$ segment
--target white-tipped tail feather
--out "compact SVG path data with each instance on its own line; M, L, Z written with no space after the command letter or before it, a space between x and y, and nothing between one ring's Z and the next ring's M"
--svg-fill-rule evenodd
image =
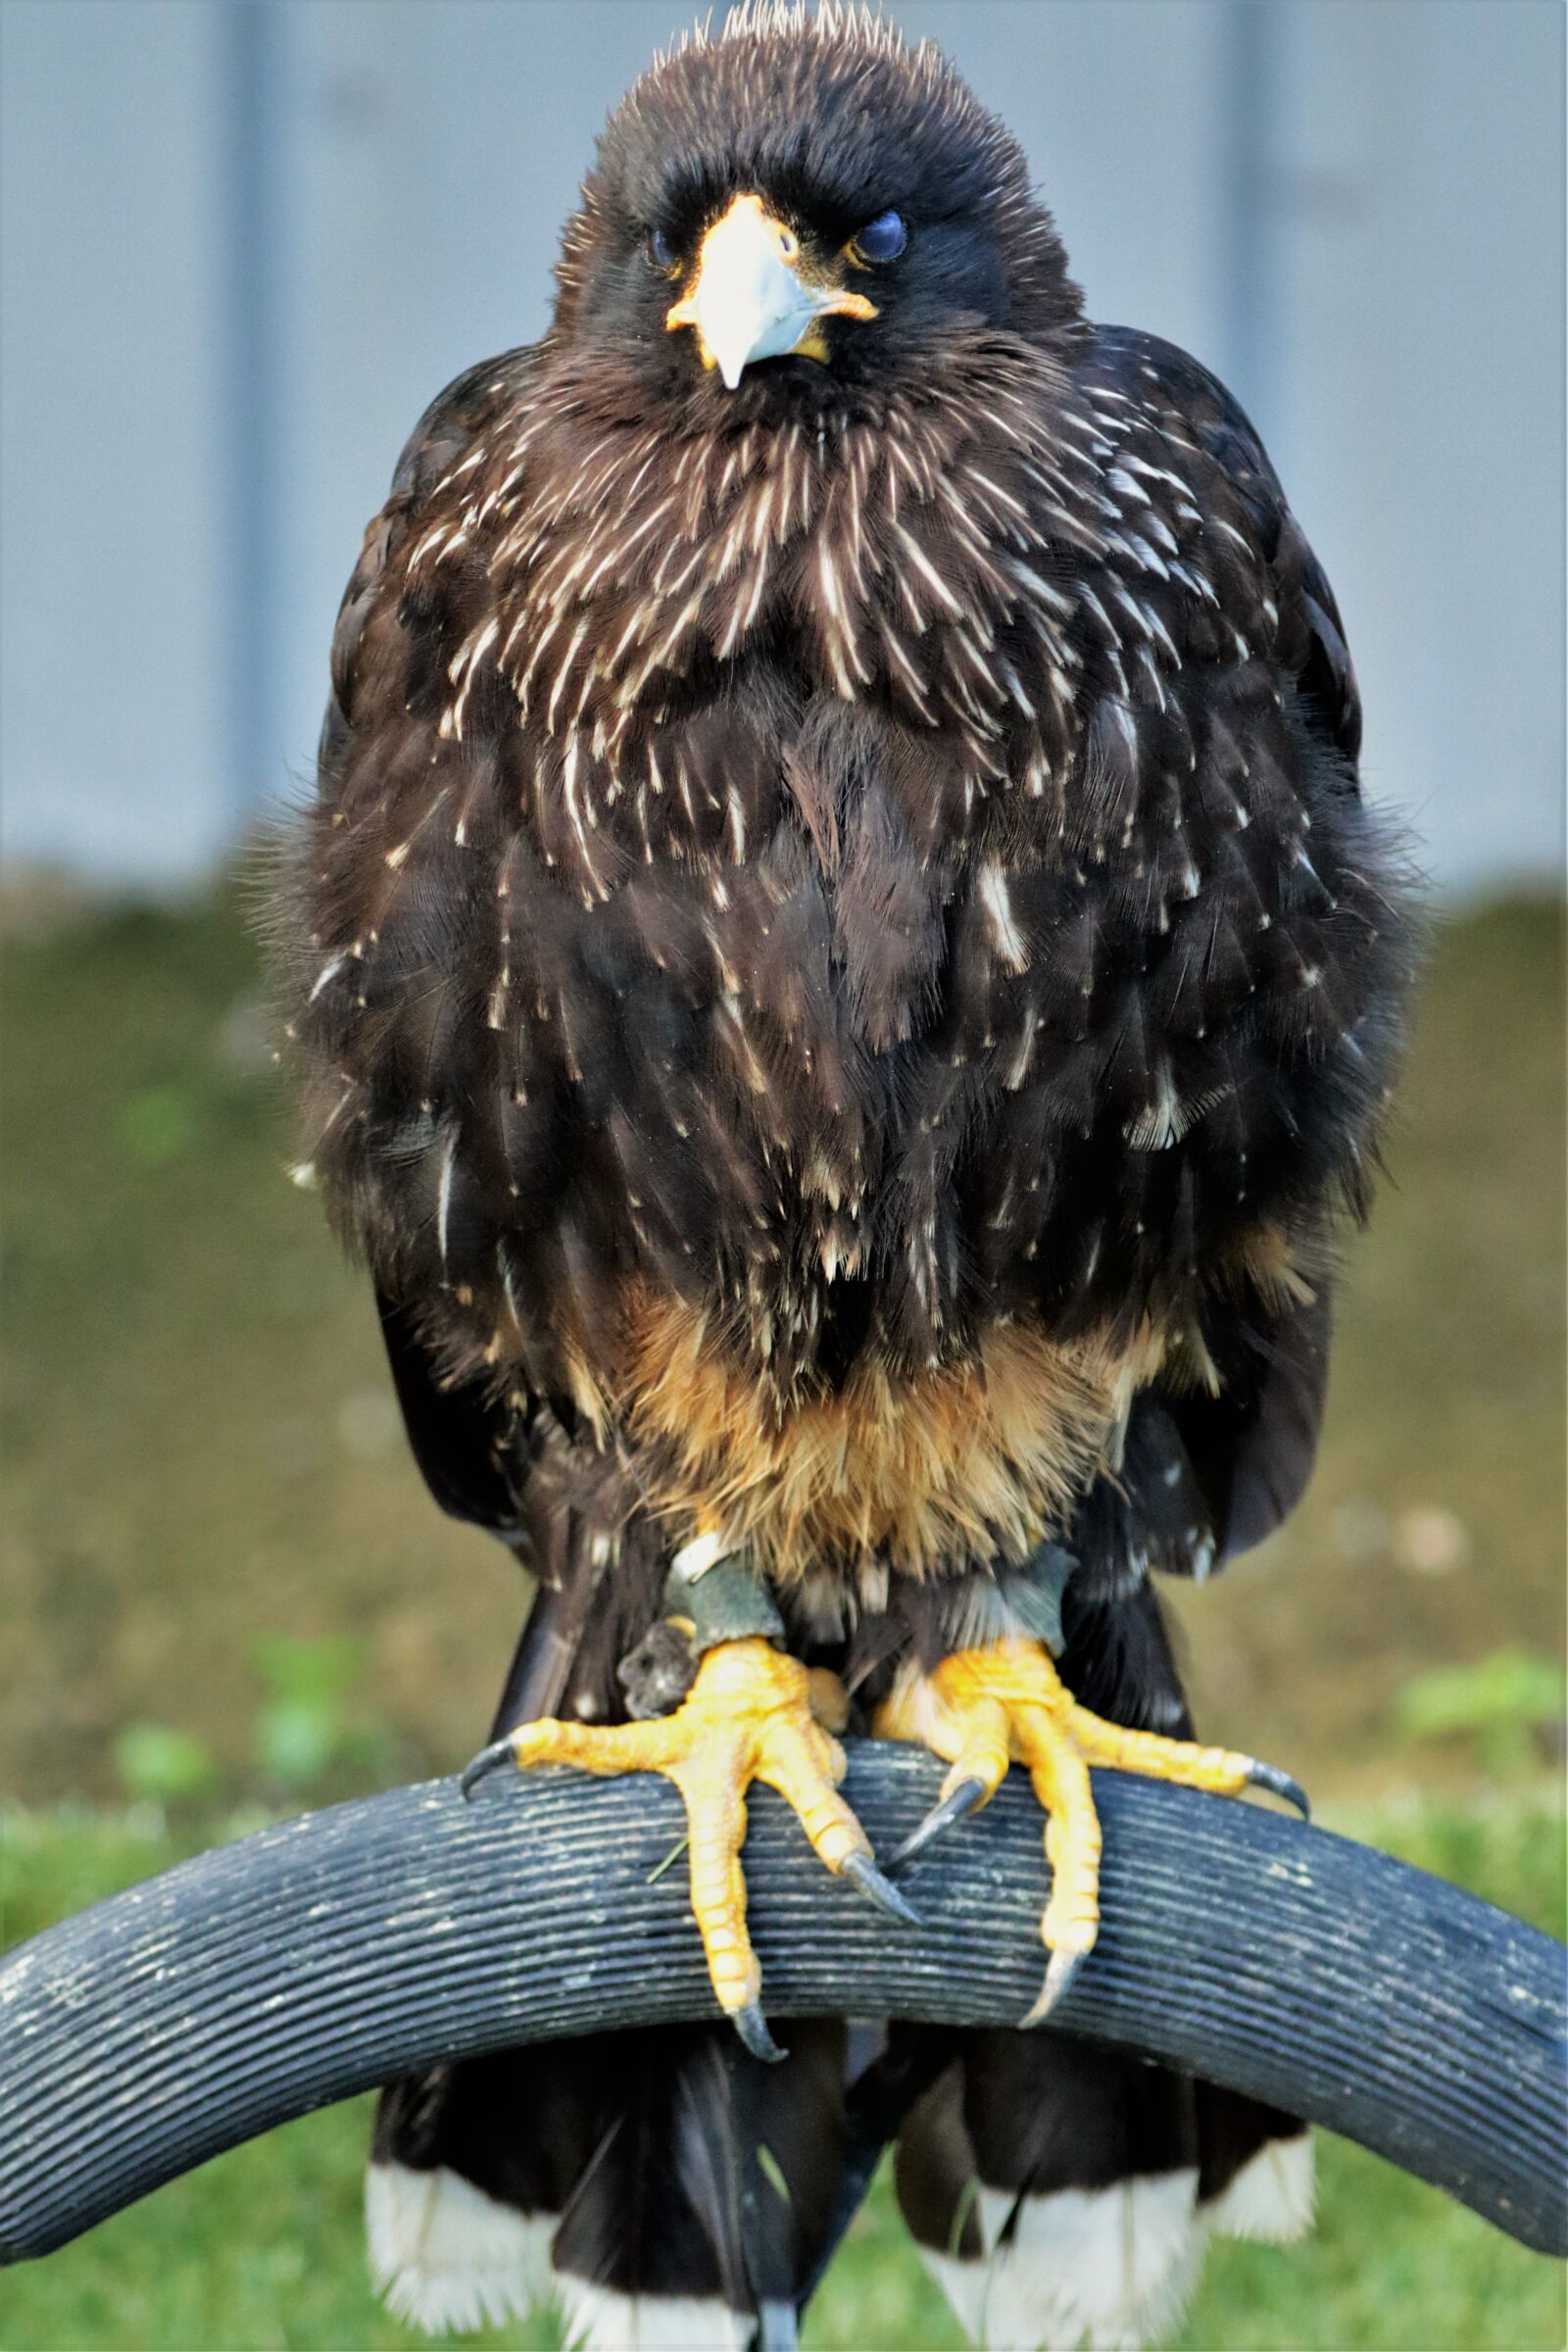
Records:
M1004 2192L981 2189L976 2213L990 2259L970 2264L921 2251L972 2341L995 2352L1131 2352L1176 2319L1197 2275L1205 2232L1196 2213L1197 2171L1189 2169L1137 2178L1098 2190L1069 2189L1019 2202L1016 2225L1005 2244L998 2241L1015 2201Z
M420 2172L395 2163L375 2162L367 2169L366 2217L369 2268L375 2287L395 2315L434 2335L520 2318L551 2295L555 2283L548 2254L557 2222L550 2216L529 2217L492 2198L447 2167Z
M756 2323L715 2298L646 2296L629 2297L561 2273L555 2278L555 2288L565 2317L564 2342L570 2352L744 2352Z
M1199 2209L1193 2169L1141 2177L1099 2190L1066 2190L1021 2201L1010 2236L1001 2239L1015 2201L1005 2192L981 2189L976 2210L988 2258L969 2263L920 2250L973 2344L995 2352L1135 2352L1175 2324L1196 2281L1209 2233L1284 2243L1311 2226L1314 2190L1312 2138L1304 2134L1264 2144L1212 2203ZM555 2297L564 2312L569 2352L744 2352L753 2323L715 2298L625 2296L550 2268L554 2216L528 2217L497 2201L446 2167L420 2172L390 2162L368 2167L366 2201L369 2264L374 2284L396 2316L435 2335L502 2323Z
M1206 2221L1216 2233L1232 2237L1285 2243L1298 2238L1311 2227L1315 2188L1313 2146L1310 2132L1287 2139L1267 2141L1237 2174L1222 2194L1206 2208Z
M981 2189L975 2211L988 2256L970 2263L921 2250L927 2268L942 2287L970 2339L985 2352L1137 2352L1177 2324L1197 2279L1209 2234L1286 2242L1302 2234L1311 2224L1314 2192L1312 2140L1306 2134L1267 2143L1244 2166L1220 2196L1201 2209L1196 2203L1197 2174L1190 2169L1138 2178L1099 2190L1066 2190L1020 2202L1015 2227L1004 2244L1001 2238L1014 2200L1004 2192Z

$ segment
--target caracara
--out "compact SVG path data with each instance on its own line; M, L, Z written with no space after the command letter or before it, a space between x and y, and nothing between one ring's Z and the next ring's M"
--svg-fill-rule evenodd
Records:
M845 2157L867 2067L919 2091L889 2124L902 2210L974 2336L1006 2346L1134 2343L1177 2303L1209 2230L1288 2233L1310 2201L1306 2136L1291 2120L1036 2025L1095 1944L1100 1838L1086 1765L1116 1764L1217 1791L1295 1786L1250 1757L1196 1747L1152 1576L1201 1576L1274 1529L1303 1487L1321 1420L1335 1225L1363 1208L1409 957L1405 889L1357 787L1358 697L1334 598L1246 416L1200 364L1148 334L1091 323L1019 148L937 53L859 14L751 4L654 66L612 116L564 239L549 331L460 377L416 427L342 604L318 773L281 910L310 1126L308 1160L337 1226L369 1266L411 1446L437 1500L514 1549L533 1596L482 1771L500 1763L669 1773L687 1801L692 1898L723 2019L457 2063L383 2095L369 2180L371 2262L395 2311L439 2330L559 2298L582 2345L780 2346L842 2224ZM826 1867L902 1912L901 1856L876 1857L839 1789L843 1729L925 1743L952 1767L924 1845L1024 1766L1048 1815L1041 1999L1015 2032L866 2034L824 2020L769 2035L738 1859L749 1781L781 1790Z

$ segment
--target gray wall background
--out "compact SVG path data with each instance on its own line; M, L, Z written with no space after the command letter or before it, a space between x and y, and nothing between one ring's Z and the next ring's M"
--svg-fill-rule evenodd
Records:
M555 241L605 111L683 19L682 0L3 0L0 11L0 809L6 855L117 882L169 887L210 869L273 798L309 776L336 599L408 428L460 368L541 330ZM913 0L892 11L910 35L935 35L1022 138L1097 316L1158 330L1220 370L1252 413L1341 596L1367 701L1370 788L1407 812L1441 883L1459 890L1561 873L1563 817L1563 38L1556 0Z

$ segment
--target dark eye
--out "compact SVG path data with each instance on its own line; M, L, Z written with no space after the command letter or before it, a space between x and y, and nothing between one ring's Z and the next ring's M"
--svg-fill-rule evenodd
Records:
M889 210L864 225L851 241L851 251L856 259L870 265L883 264L897 259L904 251L907 240L905 221L897 211Z
M646 242L648 257L654 267L664 272L673 272L678 267L678 257L671 242L662 230L656 227L649 230Z

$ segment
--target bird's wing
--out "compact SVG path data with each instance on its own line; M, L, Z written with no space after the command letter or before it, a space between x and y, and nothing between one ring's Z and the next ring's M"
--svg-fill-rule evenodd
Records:
M1335 596L1248 417L1226 389L1186 352L1131 329L1099 328L1084 372L1097 417L1117 442L1109 478L1120 510L1093 594L1124 628L1121 661L1161 668L1191 731L1194 807L1212 810L1232 795L1240 830L1211 829L1213 866L1191 915L1207 957L1223 952L1236 902L1250 897L1247 861L1270 821L1268 796L1283 787L1298 801L1308 827L1293 857L1301 880L1275 908L1275 937L1295 932L1303 961L1323 954L1322 1037L1269 1031L1265 1012L1242 1026L1240 1052L1278 1055L1277 1114L1319 1195L1287 1202L1286 1221L1319 1225L1334 1196L1361 1209L1361 1167L1397 1041L1397 1010L1413 947L1402 898L1401 853L1362 805L1356 766L1362 731L1359 694ZM1317 1237L1306 1280L1251 1283L1209 1297L1202 1334L1215 1381L1155 1384L1133 1406L1120 1484L1101 1486L1085 1509L1123 1517L1126 1548L1165 1570L1200 1574L1267 1537L1293 1507L1312 1468L1326 1396L1332 1254ZM1206 699L1205 666L1262 653L1274 676L1285 726L1283 745L1249 738L1245 704ZM1241 878L1226 906L1229 875Z
M371 1265L389 1363L415 1459L441 1508L507 1541L536 1577L536 1597L498 1711L498 1728L588 1692L602 1711L614 1706L613 1662L630 1641L617 1608L604 1606L606 1561L616 1556L627 1507L604 1466L582 1473L568 1401L554 1402L514 1363L504 1383L482 1362L457 1361L430 1324L429 1306L452 1281L475 1221L467 1172L440 1143L460 1108L494 1102L485 1020L471 1004L471 968L493 949L460 837L463 799L496 754L442 735L451 628L485 590L458 562L425 587L412 560L429 524L432 492L462 468L532 363L526 350L490 361L459 377L425 412L401 456L387 501L370 524L339 612L331 655L332 689L318 751L318 800L301 836L283 922L298 1008L294 1023L306 1067L314 1167L336 1222ZM645 1611L648 1572L626 1579Z
M1331 1329L1330 1273L1317 1270L1312 1297L1269 1312L1233 1312L1219 1319L1210 1344L1221 1350L1221 1389L1149 1402L1143 1442L1158 1462L1165 1494L1187 1494L1187 1478L1171 1471L1183 1456L1201 1511L1199 1546L1186 1540L1191 1515L1177 1528L1168 1510L1166 1564L1190 1569L1210 1544L1215 1565L1262 1541L1282 1523L1305 1487L1315 1457L1326 1396ZM1335 594L1285 496L1254 429L1229 391L1186 354L1147 336L1126 338L1144 347L1138 365L1154 364L1191 423L1195 439L1234 485L1270 566L1279 612L1277 662L1297 690L1300 726L1340 757L1336 774L1345 789L1359 792L1355 766L1363 731L1359 692Z
M510 1538L516 1530L522 1464L518 1441L526 1427L511 1399L497 1396L491 1383L476 1379L444 1380L413 1311L378 1290L377 1302L388 1360L411 1449L436 1502L449 1514Z
M1326 1396L1331 1314L1328 1276L1319 1277L1311 1298L1281 1311L1233 1309L1210 1320L1221 1384L1217 1391L1153 1385L1132 1403L1117 1479L1099 1481L1081 1507L1073 1546L1119 1576L1128 1564L1200 1578L1267 1538L1288 1516L1311 1476Z
M384 1202L373 1199L353 1150L350 1119L333 1119L332 1080L353 1071L366 1034L382 1038L403 1014L392 1001L370 1005L363 942L394 908L401 877L380 858L344 858L332 872L332 836L355 830L349 816L375 788L377 769L416 756L438 768L440 751L405 690L429 619L407 606L403 591L406 560L427 491L459 465L522 355L514 354L467 371L442 392L421 416L400 457L387 500L369 525L339 611L331 648L331 690L318 749L319 799L294 880L290 951L303 963L302 936L320 961L298 974L304 1008L297 1021L317 1100L318 1168L336 1215L374 1260L382 1331L412 1450L441 1508L514 1541L527 1423L480 1378L452 1378L429 1345L400 1273ZM421 976L413 967L406 976L416 994Z
M1334 591L1289 504L1259 437L1235 396L1190 354L1153 336L1131 329L1104 326L1096 331L1094 368L1104 382L1147 404L1127 434L1123 452L1150 468L1142 481L1156 512L1166 491L1198 493L1202 471L1211 468L1234 500L1240 526L1266 568L1279 618L1270 622L1275 662L1306 701L1312 725L1351 764L1359 755L1362 726L1359 693ZM1122 511L1136 523L1137 506ZM1161 414L1168 421L1164 432L1155 423ZM1354 789L1353 765L1346 780Z
M416 627L421 615L399 611L406 558L428 493L460 466L505 400L514 395L518 375L534 356L525 347L466 369L435 397L416 423L398 460L387 499L366 529L361 554L341 602L331 644L331 691L318 754L323 787L339 782L354 759L355 731L372 727L380 716L389 664L376 657L378 619Z

